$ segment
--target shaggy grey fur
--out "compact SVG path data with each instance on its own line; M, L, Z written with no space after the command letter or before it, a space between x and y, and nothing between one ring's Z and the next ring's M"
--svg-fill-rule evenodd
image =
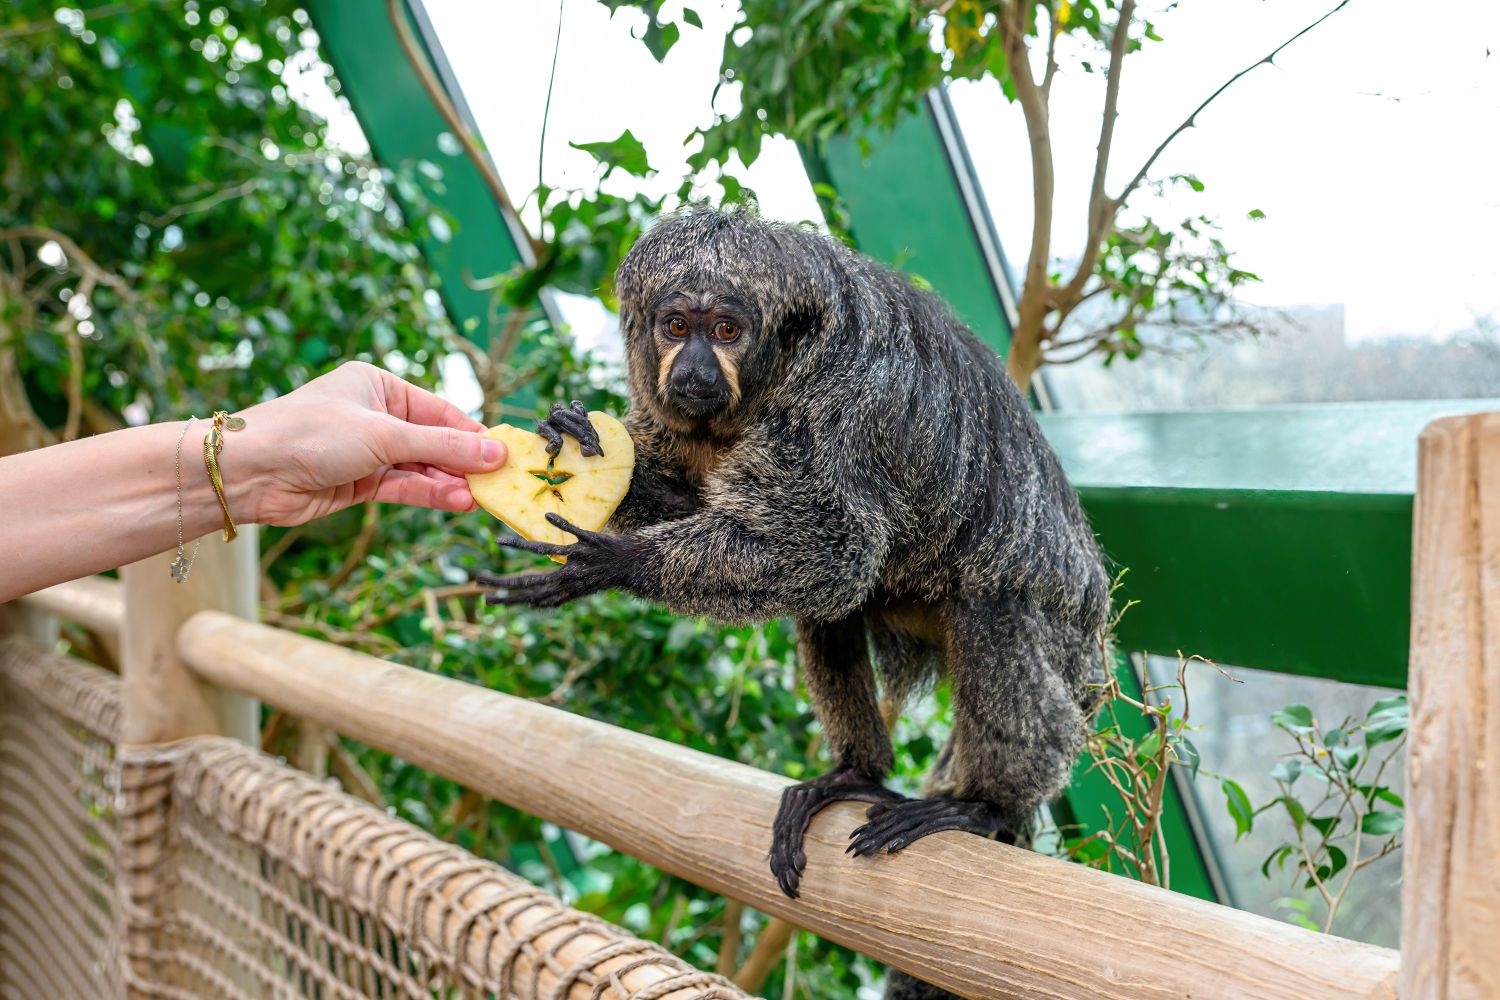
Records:
M579 532L577 545L561 547L515 542L521 548L569 555L568 564L549 574L494 579L500 602L556 604L605 587L621 587L682 613L741 623L788 615L797 619L801 665L835 762L830 775L787 789L769 859L782 889L795 897L803 868L802 837L815 812L840 798L872 802L869 821L850 836L856 855L894 851L937 829L1021 836L1037 806L1063 789L1082 742L1089 684L1102 680L1101 642L1108 618L1108 579L1091 530L1030 409L994 354L932 294L826 236L737 213L695 209L665 220L636 243L620 269L617 287L629 364L631 411L626 420L637 450L636 477L607 534ZM881 788L893 756L877 693L877 670L884 695L897 705L944 671L951 677L954 727L921 800L907 800ZM698 325L729 314L745 331L733 344L711 343L724 369L737 375L737 394L709 412L686 412L668 377L679 341L665 329L665 309ZM893 975L890 996L944 996L908 977Z

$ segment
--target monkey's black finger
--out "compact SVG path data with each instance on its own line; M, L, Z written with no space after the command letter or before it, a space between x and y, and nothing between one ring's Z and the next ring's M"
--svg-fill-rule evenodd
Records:
M549 572L534 572L514 574L503 576L487 574L480 578L479 583L483 586L508 590L537 586L550 579L553 574Z
M549 422L563 431L573 436L579 441L581 453L586 456L603 454L599 441L597 431L593 426L585 411L566 409L559 404L549 416Z
M561 545L508 536L497 536L496 543L502 546L549 556L558 555L568 556L572 549L572 545Z
M560 453L563 441L560 431L549 418L538 423L535 431L547 441L545 449L548 454L554 457Z
M954 816L935 819L921 825L913 831L893 836L885 843L885 849L888 854L895 854L915 841L934 833L952 830L971 832L969 822L961 817Z
M537 586L492 593L485 596L485 603L490 606L501 605L523 605L540 608L555 607L568 601L568 596L557 588Z
M598 533L579 528L558 514L548 512L545 516L549 523L556 527L573 535L582 541L591 541L600 538Z

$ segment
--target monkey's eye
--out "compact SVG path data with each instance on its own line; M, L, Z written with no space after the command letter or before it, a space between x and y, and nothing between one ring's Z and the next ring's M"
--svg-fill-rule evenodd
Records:
M670 335L677 337L682 337L686 336L688 329L685 320L680 317L672 317L667 324L667 328Z
M728 321L720 321L714 328L715 337L722 342L730 342L736 339L740 332L738 327L735 323Z

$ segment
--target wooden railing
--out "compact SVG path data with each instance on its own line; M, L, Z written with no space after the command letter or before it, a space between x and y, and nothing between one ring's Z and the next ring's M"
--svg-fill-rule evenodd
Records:
M1396 997L1429 998L1500 997L1500 781L1500 567L1500 414L1439 420L1424 434L1418 503L1412 677L1413 715L1402 953L1328 936L967 835L939 833L895 855L855 860L844 854L847 833L862 817L855 805L832 807L811 826L801 899L781 896L765 864L771 824L784 778L511 696L404 667L211 609L189 615L175 631L174 658L209 688L255 697L413 762L506 803L590 836L678 875L969 997ZM109 631L122 621L119 586L92 579L51 589L30 599L35 605Z

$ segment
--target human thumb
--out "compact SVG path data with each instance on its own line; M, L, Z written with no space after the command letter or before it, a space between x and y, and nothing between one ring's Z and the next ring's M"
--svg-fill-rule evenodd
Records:
M491 471L502 466L507 458L507 450L503 442L476 432L449 427L434 427L393 420L394 425L385 443L385 461L390 464L419 463L440 467L458 473Z

